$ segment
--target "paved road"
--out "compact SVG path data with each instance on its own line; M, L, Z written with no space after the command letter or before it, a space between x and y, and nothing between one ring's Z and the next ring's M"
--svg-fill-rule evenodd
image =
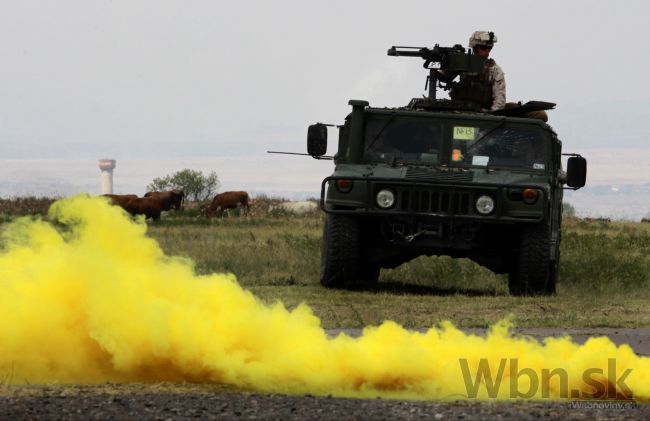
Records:
M548 337L558 337L566 335L570 335L575 343L584 343L589 337L608 336L616 345L626 344L630 345L637 355L650 356L650 328L569 328L565 329L557 328L528 328L524 329L513 329L513 333L531 336L539 340ZM335 336L342 332L354 337L361 335L361 329L328 329L327 332L330 336ZM467 333L484 335L487 329L462 329ZM427 329L418 329L423 332Z

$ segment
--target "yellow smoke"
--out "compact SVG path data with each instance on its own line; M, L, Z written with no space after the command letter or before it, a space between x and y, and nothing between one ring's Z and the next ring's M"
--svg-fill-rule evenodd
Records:
M280 303L268 307L238 285L233 275L217 274L202 277L194 274L192 263L186 259L165 256L156 242L146 236L146 224L132 221L121 210L100 199L78 196L56 202L50 210L48 221L25 217L3 227L0 257L0 383L72 383L180 381L224 383L262 391L435 399L472 398L471 388L479 370L489 368L494 379L502 366L499 387L491 395L484 379L475 384L474 396L478 398L566 398L565 389L591 393L596 385L614 388L621 398L621 385L608 384L608 375L618 379L628 370L624 382L636 400L650 400L650 358L639 357L627 345L617 346L606 338L593 338L580 346L567 338L546 340L543 345L531 339L510 336L507 323L496 324L486 337L467 335L447 323L423 333L408 331L393 322L366 328L359 339L342 335L329 339L310 309L303 305L290 312ZM566 381L557 373L532 390L531 371L541 380L544 370L560 369L567 373ZM592 383L585 383L584 372L595 369L591 375Z

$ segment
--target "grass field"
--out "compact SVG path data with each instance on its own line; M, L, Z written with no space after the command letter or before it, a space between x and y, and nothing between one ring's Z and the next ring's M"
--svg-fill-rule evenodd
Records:
M319 285L320 245L323 215L318 212L307 216L292 216L286 215L219 218L209 222L196 218L169 218L157 224L150 224L149 234L158 241L168 254L185 256L194 260L197 273L233 272L242 286L268 304L280 300L290 309L303 302L310 306L326 328L358 328L390 319L410 328L430 327L444 320L450 320L460 327L485 327L510 316L517 327L633 327L650 326L650 224L619 222L591 222L567 218L563 228L562 256L557 295L553 297L531 298L512 297L508 295L505 275L498 276L468 260L443 257L421 257L394 270L383 270L377 288L361 291L327 290Z
M359 328L389 319L411 328L427 328L447 319L461 327L486 327L509 316L517 327L648 327L650 321L650 223L587 221L565 217L557 295L552 297L526 298L508 296L506 275L498 276L468 260L443 257L421 257L392 270L382 270L379 284L372 289L349 291L324 289L319 283L320 249L323 215L318 211L301 217L267 211L274 200L258 201L251 216L245 218L233 217L206 219L195 210L179 214L167 212L159 223L149 223L148 235L157 240L167 254L189 257L195 264L195 271L200 274L231 272L235 274L240 284L266 303L280 301L291 309L301 303L309 304L325 328ZM44 215L53 199L26 198L0 201L0 222L6 222L22 214Z

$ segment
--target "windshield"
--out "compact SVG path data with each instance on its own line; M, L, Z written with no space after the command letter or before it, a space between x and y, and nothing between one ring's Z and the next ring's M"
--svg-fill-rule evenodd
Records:
M439 123L428 120L415 118L409 119L398 119L386 116L382 118L371 118L367 120L365 131L363 157L366 161L383 162L399 162L419 164L436 164L438 160L438 154L440 147L441 129Z
M542 171L546 168L547 156L545 138L540 131L533 128L513 128L500 123L485 127L475 126L463 126L457 125L453 126L451 155L450 160L451 165L474 166L516 167Z

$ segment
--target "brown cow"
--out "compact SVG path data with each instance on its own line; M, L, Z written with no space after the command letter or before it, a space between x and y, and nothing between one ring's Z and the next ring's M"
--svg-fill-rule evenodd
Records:
M144 214L146 219L150 218L156 221L160 219L161 210L162 212L160 201L155 198L151 197L145 197L143 198L136 198L129 201L124 207L127 212L134 216L140 214Z
M138 196L134 194L126 194L122 195L112 194L103 194L102 196L110 198L113 205L119 206L123 208L125 207L125 206L130 200L138 198Z
M152 197L158 199L161 205L161 209L164 211L168 211L172 209L178 210L182 210L184 195L183 190L179 190L175 189L176 190L158 192L160 191L148 192L143 197Z
M209 206L206 207L206 216L210 218L213 212L223 213L229 209L234 209L241 207L244 215L249 213L249 196L247 192L243 191L228 191L216 195Z

